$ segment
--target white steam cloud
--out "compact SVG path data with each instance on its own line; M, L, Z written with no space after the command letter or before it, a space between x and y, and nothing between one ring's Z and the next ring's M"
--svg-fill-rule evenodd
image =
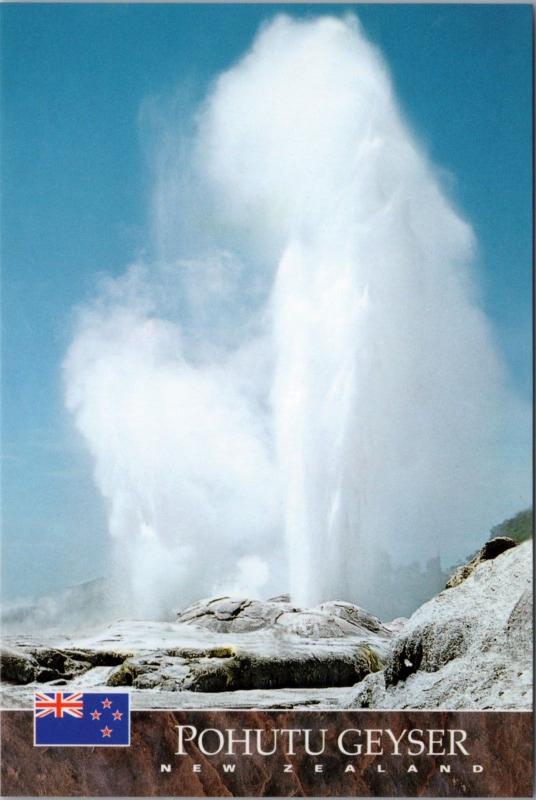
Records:
M510 464L505 477L500 433L513 407L486 319L479 309L471 269L474 247L472 231L445 196L433 171L402 119L382 57L365 38L355 18L294 21L282 15L261 31L247 56L218 79L196 116L193 136L164 136L154 206L157 255L151 265L138 265L103 286L95 303L82 311L65 364L67 404L94 457L96 482L109 506L109 529L126 568L128 595L138 613L154 614L219 591L262 595L289 589L297 602L309 604L337 597L373 607L381 590L383 557L408 561L446 553L464 555L492 524L519 507L521 466Z

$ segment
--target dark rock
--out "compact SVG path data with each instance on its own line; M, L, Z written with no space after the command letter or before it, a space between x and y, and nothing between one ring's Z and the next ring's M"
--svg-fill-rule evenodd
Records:
M517 546L517 544L512 538L505 536L500 536L492 539L485 543L480 552L480 560L482 561L496 558L500 554L513 547Z
M515 547L517 543L511 538L504 536L500 536L492 539L485 543L478 553L467 563L457 568L446 584L445 588L449 589L458 585L473 573L477 566L484 561L494 559L510 548Z
M66 649L62 651L75 662L87 662L91 667L106 666L116 666L122 664L126 657L133 654L123 652L119 653L115 651L101 650L77 649Z
M466 651L470 634L470 626L462 620L449 620L442 624L438 621L432 621L413 630L407 635L399 638L395 642L385 670L385 685L389 687L407 679L410 675L420 670L433 673L454 659L462 655Z
M75 659L62 650L51 648L34 648L29 650L37 662L40 668L36 678L37 682L47 682L59 679L65 679L70 680L75 676L83 673L90 669L92 665L89 660L81 659Z
M220 692L243 690L259 690L289 688L320 688L328 686L350 686L362 680L364 676L381 669L383 665L375 651L369 645L358 645L354 648L336 651L321 658L313 652L298 652L282 654L264 654L238 653L226 658L202 656L192 660L164 655L150 658L130 658L112 672L107 681L109 686L129 685L138 688L156 688L169 691Z
M37 682L42 683L54 682L58 677L58 672L54 670L45 667L45 668L40 669L35 679Z
M142 679L142 685L139 684L138 679L150 676L154 673L157 679L154 682L150 680L149 684L152 688L164 682L168 678L165 674L166 668L172 666L179 667L184 665L183 674L187 673L186 666L187 662L183 659L178 658L174 659L164 656L155 654L149 658L143 657L131 657L127 659L110 674L107 681L107 685L112 686L136 686L139 688L147 688L147 681Z
M12 681L19 684L26 684L34 681L40 670L39 665L34 657L30 654L13 647L2 646L0 653L0 674L3 681Z

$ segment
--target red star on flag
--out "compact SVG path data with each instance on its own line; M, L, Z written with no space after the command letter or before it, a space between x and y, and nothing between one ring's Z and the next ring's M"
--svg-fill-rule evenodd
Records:
M114 719L115 720L121 720L121 719L123 715L119 710L115 710L117 711L113 712L112 716Z
M111 729L106 726L105 727L104 729L101 729L101 732L103 736L103 738L106 737L110 738L111 737L112 729Z
M101 712L100 712L97 710L96 709L93 713L92 711L90 715L93 720L99 720L101 716Z
M112 705L112 701L109 699L107 698L101 702L104 708L109 709Z

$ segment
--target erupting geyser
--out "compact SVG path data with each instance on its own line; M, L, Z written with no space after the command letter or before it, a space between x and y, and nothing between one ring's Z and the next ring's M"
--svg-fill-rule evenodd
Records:
M329 599L347 599L375 609L384 561L434 557L446 543L467 553L469 536L480 536L508 505L498 465L497 427L506 412L504 380L486 320L478 306L470 266L474 245L471 229L452 206L399 112L386 66L353 17L297 22L283 15L262 30L246 57L219 78L196 115L194 137L164 137L168 149L155 194L157 255L151 263L130 268L124 276L103 286L96 304L82 311L65 364L68 406L93 455L97 483L109 506L110 528L140 612L153 613L217 592L262 594L290 589L295 602L310 604ZM181 237L181 218L190 225L186 242Z

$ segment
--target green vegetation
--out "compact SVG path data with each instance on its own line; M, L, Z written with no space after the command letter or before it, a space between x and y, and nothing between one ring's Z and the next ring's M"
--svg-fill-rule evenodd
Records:
M513 517L502 522L491 529L491 534L489 538L492 539L498 536L508 536L518 543L520 543L533 537L533 510L530 508L520 512Z

